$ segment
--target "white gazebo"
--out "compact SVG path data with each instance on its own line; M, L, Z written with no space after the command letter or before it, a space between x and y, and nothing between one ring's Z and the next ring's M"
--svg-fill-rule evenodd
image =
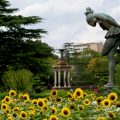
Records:
M54 72L54 88L65 88L70 87L70 70L71 66L65 62L64 57L63 59L63 55L64 49L60 49L61 55L61 57L56 65L57 66L53 66Z

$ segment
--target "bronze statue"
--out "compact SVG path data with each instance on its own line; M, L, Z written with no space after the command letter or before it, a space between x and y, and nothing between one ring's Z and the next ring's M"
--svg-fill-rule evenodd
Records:
M96 23L98 23L103 30L107 30L108 31L105 37L106 39L106 40L103 47L102 54L103 56L106 55L108 56L109 64L109 80L107 84L106 83L105 87L112 87L114 86L113 82L114 74L115 64L115 60L113 56L116 51L117 51L118 47L120 47L120 25L110 16L106 14L102 13L94 13L94 11L89 7L87 7L86 10L85 14L86 16L86 20L88 24L94 27L96 26Z

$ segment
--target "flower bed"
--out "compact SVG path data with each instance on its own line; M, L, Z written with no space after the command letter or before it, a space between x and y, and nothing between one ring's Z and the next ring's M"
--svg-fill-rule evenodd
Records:
M4 98L0 103L1 107L0 112L0 120L107 120L111 119L118 120L120 119L120 105L119 96L114 92L112 92L106 96L97 96L96 94L92 93L89 94L79 88L76 89L76 90L72 92L68 91L64 97L58 95L58 90L51 90L50 96L46 98L44 98L30 99L30 96L26 93L21 93L17 94L15 90L10 90L8 95L4 97Z

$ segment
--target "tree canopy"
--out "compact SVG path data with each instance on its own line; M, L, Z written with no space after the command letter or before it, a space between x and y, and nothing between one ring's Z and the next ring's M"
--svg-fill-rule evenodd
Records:
M108 71L108 62L106 58L106 57L101 56L100 53L93 50L89 50L90 49L86 50L82 51L84 52L76 53L77 54L73 56L73 57L71 61L71 64L75 65L74 66L73 77L73 81L74 79L73 83L77 85L79 84L81 85L85 85L94 84L95 86L95 83L101 83L99 82L104 83L106 79L107 81ZM74 82L75 80L75 83Z
M39 76L45 76L47 77L49 75L51 66L50 67L50 62L48 59L53 56L52 51L54 49L47 44L46 43L42 43L41 38L43 35L47 33L44 29L40 29L40 28L33 29L27 26L30 25L40 23L43 19L37 16L30 16L26 17L21 15L14 15L12 14L18 10L17 8L10 8L10 4L9 1L5 0L0 0L0 78L1 78L4 72L11 68L15 70L24 68L29 69L32 73L37 74L39 74Z

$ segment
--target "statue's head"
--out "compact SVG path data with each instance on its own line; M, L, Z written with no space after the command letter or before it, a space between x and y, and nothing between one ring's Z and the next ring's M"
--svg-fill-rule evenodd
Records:
M86 10L85 14L86 16L86 20L88 24L94 27L95 27L97 22L95 16L94 18L94 13L93 15L94 11L89 7L87 7Z
M89 7L87 7L86 10L85 15L87 16L89 14L93 14L95 12Z

